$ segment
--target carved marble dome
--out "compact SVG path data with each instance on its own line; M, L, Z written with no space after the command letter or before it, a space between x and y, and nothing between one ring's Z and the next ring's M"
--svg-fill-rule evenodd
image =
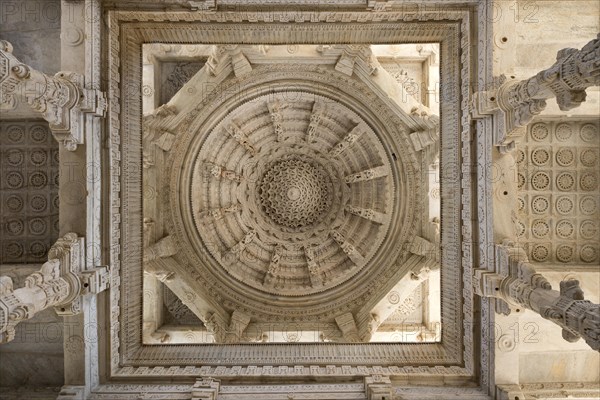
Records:
M393 187L390 164L385 151L377 135L355 112L333 100L305 92L262 96L232 109L215 127L204 132L205 138L196 158L191 184L191 207L197 232L214 259L232 277L259 290L279 295L304 295L321 291L343 283L367 265L388 231L393 211Z
M299 315L326 315L330 321L343 307L356 306L376 293L376 287L403 270L402 262L411 256L407 246L417 232L421 178L408 133L417 129L420 120L382 99L383 95L361 81L326 66L277 64L257 65L244 76L232 76L222 84L222 92L210 92L199 99L193 96L210 78L209 71L203 70L184 86L174 100L174 107L185 99L196 103L177 116L177 131L157 187L164 189L161 202L167 234L174 239L179 250L172 258L227 308L248 310L258 321L276 315L288 318Z

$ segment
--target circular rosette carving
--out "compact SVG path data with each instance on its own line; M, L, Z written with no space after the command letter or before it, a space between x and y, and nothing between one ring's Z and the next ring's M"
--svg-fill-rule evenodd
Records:
M258 290L285 296L299 296L320 292L343 283L366 266L386 237L393 214L393 194L392 172L387 154L376 133L354 112L336 101L304 92L294 93L293 102L283 95L263 96L233 108L213 128L209 129L195 159L189 202L196 231L205 247L223 270L237 280Z

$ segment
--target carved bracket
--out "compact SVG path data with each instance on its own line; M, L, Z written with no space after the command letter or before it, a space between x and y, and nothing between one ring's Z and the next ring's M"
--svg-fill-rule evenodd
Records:
M81 312L82 295L98 293L108 287L109 278L108 267L104 266L89 270L84 270L85 266L84 237L78 237L75 233L68 233L57 241L50 249L47 262L43 264L40 270L28 276L25 281L24 287L14 290L12 280L6 276L0 277L0 343L8 342L14 338L16 324L24 320L32 318L35 314L49 307L55 307L56 312L60 315L73 315Z
M376 375L373 375L365 377L365 390L368 400L384 400L393 398L392 393L392 386L390 378L388 376Z
M524 251L510 243L496 246L496 272L479 269L475 271L474 281L475 291L479 296L497 298L496 311L506 314L510 313L511 309L526 308L535 311L544 318L552 321L563 328L563 339L570 341L575 341L582 337L595 350L600 350L600 305L585 300L577 280L560 282L560 292L553 290L549 282L540 274L535 271L534 267L530 264Z
M524 130L518 129L525 126L547 106L545 100L555 97L560 109L566 111L573 109L585 101L587 87L600 85L600 33L597 38L590 41L580 50L572 48L563 49L558 52L555 64L530 78L523 81L509 80L503 75L498 78L490 90L482 91L474 94L473 98L472 111L473 118L483 118L490 115L494 120L494 128L493 141L496 146L515 146L511 142L523 135Z
M48 121L51 130L56 139L65 146L66 150L73 151L84 141L84 114L89 114L104 117L107 106L106 95L98 90L85 88L83 75L71 72L58 72L53 78L22 63L12 55L12 45L6 41L0 41L0 105L7 107L13 107L17 97L24 99L34 111L41 113L42 117Z
M217 400L220 387L220 381L209 377L204 377L196 380L196 382L193 386L191 392L191 400Z

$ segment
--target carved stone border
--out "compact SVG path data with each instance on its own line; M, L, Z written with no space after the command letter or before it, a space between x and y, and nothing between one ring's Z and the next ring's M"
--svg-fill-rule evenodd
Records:
M471 227L472 178L470 172L471 133L468 107L472 73L470 67L471 28L469 11L437 11L432 13L360 12L294 12L294 24L277 24L290 21L287 13L194 13L108 12L108 46L110 113L110 200L109 204L111 283L109 324L110 328L110 376L221 376L248 375L252 376L363 375L378 373L389 375L447 375L474 376L476 351L473 346L473 302L470 280L473 261ZM152 42L179 43L297 43L301 44L364 43L401 43L440 42L441 51L442 101L441 107L442 223L442 344L311 344L199 345L143 346L141 341L142 291L142 230L141 203L143 192L141 173L141 90L142 44ZM234 22L251 21L243 26Z

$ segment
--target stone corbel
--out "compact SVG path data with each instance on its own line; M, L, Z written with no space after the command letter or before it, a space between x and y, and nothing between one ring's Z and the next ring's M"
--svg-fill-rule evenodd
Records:
M409 245L409 250L412 254L423 256L427 258L435 260L439 258L439 248L429 241L419 236L415 236L413 240Z
M552 321L563 328L563 338L568 341L575 341L582 337L593 350L600 350L600 305L585 300L577 280L560 282L560 292L553 290L549 282L540 274L535 271L534 267L530 264L524 251L509 241L501 245L496 245L496 272L480 269L476 270L473 281L475 291L479 296L495 298L497 312L508 314L513 310L525 308L529 309Z
M173 144L176 138L176 135L171 132L167 130L160 130L160 135L157 139L152 142L161 149L166 152L170 151Z
M378 375L365 376L365 391L367 396L367 400L385 400L393 398L392 393L392 386L390 378L388 376Z
M373 54L369 45L333 45L329 46L318 46L316 50L326 56L339 56L338 60L335 65L335 69L340 72L350 76L358 69L368 76L369 75L376 75L380 66Z
M354 343L361 342L358 334L358 330L352 313L348 312L334 318L342 334L345 341Z
M220 381L216 379L209 377L204 377L196 380L196 381L192 388L191 393L191 400L217 400L220 387Z
M413 110L413 115L417 113L424 125L424 129L412 132L409 136L413 145L414 151L421 151L430 146L436 144L439 140L439 117L436 115L426 115L422 116L418 114L417 110Z
M229 329L227 325L225 320L219 314L208 312L204 318L201 318L209 333L213 335L215 343L223 343L225 340Z
M105 94L98 90L85 88L83 75L71 72L58 72L53 78L22 63L12 55L12 45L6 41L0 41L0 105L10 107L14 106L17 97L24 99L34 111L41 113L43 118L48 121L51 130L56 139L65 146L66 150L73 151L84 141L84 114L89 114L104 117L107 105Z
M493 143L497 146L514 146L513 142L524 134L524 127L547 106L545 100L555 97L560 109L566 111L573 109L585 101L587 87L600 85L600 35L588 43L580 50L572 48L563 49L558 52L555 64L526 80L518 81L513 79L509 80L503 75L496 79L492 87L488 90L475 93L473 97L472 112L473 118L478 119L491 115L494 121L493 128Z
M169 257L177 254L177 247L174 238L171 236L166 236L155 243L145 248L144 251L143 259L145 263L161 258Z
M47 262L42 265L41 269L26 278L24 287L14 290L12 280L6 276L0 277L0 343L8 342L14 338L15 326L21 321L32 318L35 314L50 307L55 307L56 312L60 315L73 315L81 312L82 295L98 293L107 288L109 280L108 267L99 267L92 270L85 270L85 255L84 238L78 236L74 233L69 233L57 241L50 249Z
M230 320L229 326L225 338L225 342L230 343L242 342L242 336L249 324L251 319L249 316L237 310L232 313Z
M237 78L244 76L252 71L252 67L249 60L244 53L244 51L252 50L252 46L230 45L216 45L206 63L209 73L213 76L218 76L225 71L228 75L232 70Z

